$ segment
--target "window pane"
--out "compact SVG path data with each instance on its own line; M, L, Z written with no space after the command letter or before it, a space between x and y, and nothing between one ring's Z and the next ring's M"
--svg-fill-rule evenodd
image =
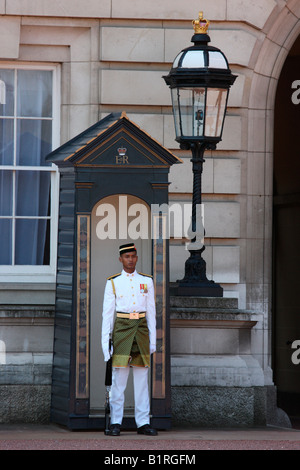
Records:
M21 119L23 120L18 120L17 129L17 164L29 166L50 166L51 162L45 162L46 155L51 152L52 146L52 121Z
M51 166L50 162L45 163L45 158L52 149L52 125L53 119L52 94L53 70L26 69L17 67L9 69L0 68L0 165L4 168L9 165L13 167L22 165L22 170L9 168L0 170L0 265L50 265L50 249L51 203L50 199L51 181L51 173L47 171L34 171L32 167Z
M0 253L0 265L10 265L12 262L12 220L6 219L0 219L0 232L1 236Z
M14 116L14 70L0 69L0 116Z
M50 175L48 172L26 171L20 171L16 173L16 216L49 216L50 192Z
M2 119L1 117L0 122L0 165L13 165L14 161L14 123L12 119Z
M18 116L29 117L52 117L52 71L24 70L18 70L18 89L17 112Z
M46 236L47 230L47 220L40 220L16 219L15 252L15 265L41 265L45 264L44 258L46 253L49 251L49 239ZM48 239L46 244L46 237Z
M0 216L12 216L13 198L13 175L12 171L0 170Z

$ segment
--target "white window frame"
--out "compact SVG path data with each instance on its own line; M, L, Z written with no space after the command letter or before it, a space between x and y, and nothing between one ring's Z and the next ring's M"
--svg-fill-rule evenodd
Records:
M51 200L50 225L50 258L49 265L0 265L0 283L15 282L44 283L42 282L53 283L56 279L57 252L58 222L59 190L59 174L58 167L54 164L51 166L30 166L8 165L0 165L0 170L15 171L21 170L24 171L46 171L50 173L51 185L51 189L50 196ZM53 108L52 123L52 151L60 145L60 107L61 97L60 84L61 70L60 65L54 64L46 64L42 63L38 64L0 63L0 69L6 68L12 70L18 69L47 71L51 69L53 78L52 85L52 104Z

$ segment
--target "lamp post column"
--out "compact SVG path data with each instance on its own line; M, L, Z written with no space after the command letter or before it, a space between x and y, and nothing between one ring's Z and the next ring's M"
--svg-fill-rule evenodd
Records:
M202 221L202 175L204 159L204 151L208 148L213 149L216 145L203 142L195 142L190 144L192 153L193 189L192 212L192 221L191 225L193 237L189 246L190 255L185 264L185 274L183 279L178 281L177 292L178 295L191 295L222 296L224 291L221 286L213 281L208 280L206 274L206 263L202 256L206 246L202 243L205 233Z
M192 212L192 228L193 232L196 232L197 224L197 207L198 204L199 208L202 203L202 178L203 164L205 161L203 157L205 148L206 147L205 143L196 142L191 145L192 156L191 163L192 161L193 183L193 189Z

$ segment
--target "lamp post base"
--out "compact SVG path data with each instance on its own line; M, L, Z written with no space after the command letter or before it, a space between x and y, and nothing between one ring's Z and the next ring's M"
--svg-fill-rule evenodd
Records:
M171 286L171 295L184 296L213 297L223 297L223 288L212 280L208 280L206 276L206 262L202 257L202 253L205 249L204 247L200 250L190 250L190 256L185 263L185 275L183 279L176 282L175 286Z
M194 283L196 284L188 283L183 283L179 281L174 284L170 286L170 295L177 296L205 297L223 297L223 288L218 284L213 281L209 281L201 283Z

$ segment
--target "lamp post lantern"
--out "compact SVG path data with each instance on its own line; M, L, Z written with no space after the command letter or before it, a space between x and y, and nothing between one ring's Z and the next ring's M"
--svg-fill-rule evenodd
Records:
M217 144L222 138L223 128L227 105L229 90L236 78L230 71L226 57L220 49L208 45L210 39L207 33L209 21L204 18L201 11L198 19L193 21L194 34L191 40L195 45L182 50L176 57L169 74L163 77L171 92L176 138L182 149L190 149L192 153L193 189L192 216L192 233L196 235L192 240L189 247L190 255L185 264L185 275L183 279L177 282L176 294L181 295L192 295L199 296L220 297L224 294L222 287L206 277L206 264L202 256L205 247L196 240L197 228L202 225L199 219L199 209L202 203L202 196L201 183L205 149L214 150Z

